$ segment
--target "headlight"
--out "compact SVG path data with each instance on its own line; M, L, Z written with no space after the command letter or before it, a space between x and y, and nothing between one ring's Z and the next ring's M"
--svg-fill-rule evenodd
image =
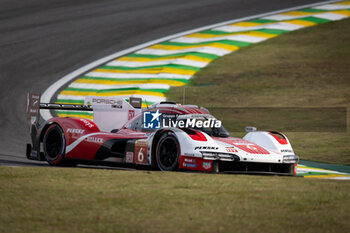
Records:
M208 152L202 152L203 159L211 160L215 160L217 159L217 155L216 153Z
M205 152L201 152L203 157L203 159L210 160L217 160L228 161L232 161L239 160L238 156L232 154L224 153Z
M283 163L298 163L299 159L299 157L295 155L286 155L284 156L283 157Z

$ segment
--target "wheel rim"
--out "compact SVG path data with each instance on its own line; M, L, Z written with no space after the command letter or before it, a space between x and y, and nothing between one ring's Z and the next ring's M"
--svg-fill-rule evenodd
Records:
M62 138L60 132L57 131L59 130L51 130L48 134L46 139L45 146L45 151L47 155L50 159L54 159L58 157L61 153L62 143Z
M177 142L172 138L166 138L161 144L159 150L159 162L162 168L167 169L171 169L173 165L177 162L178 154L178 149Z

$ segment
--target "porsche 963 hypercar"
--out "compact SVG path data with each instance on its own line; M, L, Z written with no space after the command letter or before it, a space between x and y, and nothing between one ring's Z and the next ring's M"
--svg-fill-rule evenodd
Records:
M208 172L259 173L294 175L299 158L295 154L287 137L282 133L271 131L258 131L253 127L246 127L247 134L242 138L231 137L219 121L205 108L192 105L182 105L171 102L162 102L154 104L145 108L141 108L141 98L131 98L127 101L120 97L100 97L92 96L86 98L84 105L69 105L40 103L40 95L29 94L27 106L28 118L31 124L31 135L32 143L27 145L27 159L47 161L50 165L61 166L74 166L78 164L97 164L139 168L150 168L165 171L188 170ZM93 119L66 117L54 117L44 122L40 122L40 109L47 111L52 111L57 109L75 111L93 111Z

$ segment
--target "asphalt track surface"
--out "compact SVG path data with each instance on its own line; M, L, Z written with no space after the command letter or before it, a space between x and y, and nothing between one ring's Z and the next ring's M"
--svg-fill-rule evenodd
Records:
M321 0L157 0L27 0L0 0L0 7L0 151L0 165L35 166L42 166L47 163L30 161L25 158L25 144L30 142L29 131L29 126L26 121L26 92L43 93L51 84L65 75L95 60L121 50L162 37L199 27L234 19L316 2Z

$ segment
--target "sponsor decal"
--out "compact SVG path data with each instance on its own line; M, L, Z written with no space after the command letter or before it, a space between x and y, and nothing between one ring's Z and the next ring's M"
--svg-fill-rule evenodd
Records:
M66 132L68 133L77 134L84 134L85 130L83 129L78 129L68 128Z
M293 153L293 151L288 149L284 149L280 151L283 153L288 152L289 153Z
M129 110L128 113L128 120L132 119L135 115L135 111L133 110Z
M103 143L103 139L101 138L91 137L87 137L86 140L88 142L90 142L102 144Z
M202 167L206 170L207 170L211 169L212 163L210 162L203 162Z
M79 119L80 121L84 123L86 127L93 128L94 126L92 123L85 119Z
M218 147L204 146L197 146L196 145L195 150L204 150L202 149L209 150L218 150L219 148Z
M196 164L183 162L183 167L188 167L195 168L198 166Z
M33 103L32 107L33 105L33 107L38 106L38 100L34 100Z
M140 164L147 164L148 158L148 145L147 141L143 141L139 140L135 142L135 150L134 159L135 163Z
M239 151L235 148L233 147L226 147L226 151L229 152L235 153Z
M133 161L134 153L132 152L126 152L125 162L128 163L133 163Z
M191 153L184 153L185 156L191 156L192 157L196 155L192 153Z
M123 102L122 100L117 100L101 98L92 98L92 103L99 104L105 104L113 106L111 107L114 108L122 108Z
M36 157L37 159L38 155L38 152L33 150L31 152L31 156L34 157Z
M36 94L29 94L28 92L27 99L27 119L33 124L39 120L40 110L39 102L40 98L40 95Z
M37 121L38 117L35 116L31 116L30 120L31 124L33 124Z
M194 159L185 158L184 161L184 162L195 163L196 163L196 160Z
M144 112L143 115L143 128L152 129L157 129L162 127L165 128L216 128L220 128L221 126L221 121L219 120L214 119L210 118L205 120L201 119L191 118L193 119L184 119L176 120L176 117L164 115L157 110L156 112Z

